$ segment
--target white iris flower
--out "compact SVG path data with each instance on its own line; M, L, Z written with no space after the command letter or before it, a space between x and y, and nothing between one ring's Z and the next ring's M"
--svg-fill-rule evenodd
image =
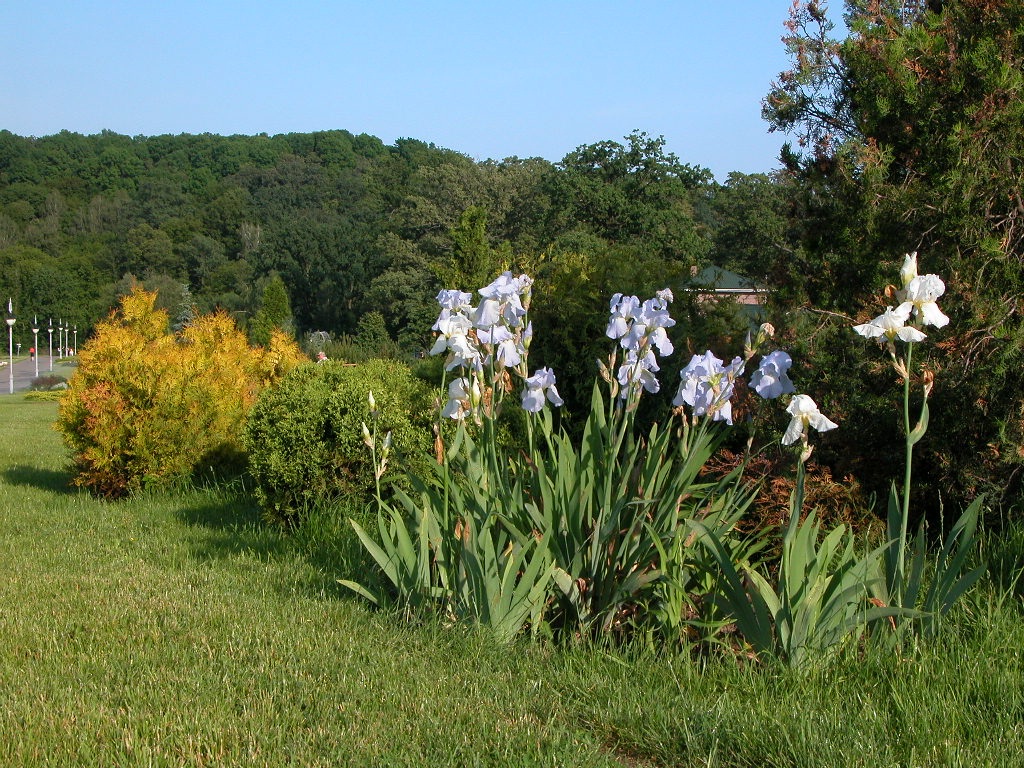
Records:
M907 325L913 304L906 302L895 308L887 308L884 313L867 323L854 326L855 332L867 338L878 338L880 343L884 340L891 342L898 338L907 343L919 342L926 338L925 334L911 326Z
M906 307L912 311L913 316L919 318L922 325L930 325L940 328L948 324L949 319L939 308L936 301L945 292L945 285L941 278L934 274L918 275L917 252L906 254L900 273L902 288L897 294L901 302L900 309Z
M791 445L805 437L810 426L821 432L835 429L838 425L821 414L813 399L806 395L798 394L793 397L786 410L793 417L781 441L783 445Z
M949 318L939 308L936 301L944 292L945 288L944 282L937 275L930 274L913 277L906 286L903 295L904 303L897 309L906 309L908 313L912 310L915 317L918 317L923 325L931 325L939 328L943 327L949 323Z

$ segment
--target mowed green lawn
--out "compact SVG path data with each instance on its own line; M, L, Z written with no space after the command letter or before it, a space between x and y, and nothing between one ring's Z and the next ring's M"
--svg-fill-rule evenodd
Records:
M151 765L586 765L842 766L859 765L1016 765L1024 754L1024 686L1020 600L987 584L962 605L941 642L902 657L852 652L819 671L797 675L775 666L720 660L693 662L688 656L528 643L500 648L483 634L438 626L413 626L394 615L372 611L337 586L337 577L362 577L346 528L336 525L340 541L327 543L268 530L241 489L152 494L121 502L104 502L69 488L68 457L52 427L56 405L3 396L0 407L0 765L146 766Z

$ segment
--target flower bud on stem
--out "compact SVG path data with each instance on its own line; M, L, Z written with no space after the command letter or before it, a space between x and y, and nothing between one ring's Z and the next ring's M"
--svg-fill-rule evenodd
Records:
M924 396L926 399L930 396L934 386L934 372L928 369L924 369L922 375L923 382Z

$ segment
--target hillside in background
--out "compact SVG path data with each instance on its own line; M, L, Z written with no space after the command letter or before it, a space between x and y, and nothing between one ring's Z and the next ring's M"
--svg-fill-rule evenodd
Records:
M461 153L407 138L387 146L375 137L339 131L300 134L245 136L194 135L130 137L107 132L89 137L70 132L30 139L0 130L0 293L13 299L16 312L70 320L86 331L136 279L157 290L173 317L182 307L225 308L245 327L258 310L265 283L278 274L287 288L297 331L352 332L364 312L381 311L392 336L413 350L424 344L435 293L443 286L479 287L503 268L558 272L569 255L586 254L589 266L629 263L629 269L615 270L618 291L633 291L713 260L744 271L756 266L742 250L752 207L767 232L781 233L781 190L765 176L734 176L724 185L716 184L707 170L683 163L663 149L664 142L641 133L580 148L555 165L539 158L475 162Z

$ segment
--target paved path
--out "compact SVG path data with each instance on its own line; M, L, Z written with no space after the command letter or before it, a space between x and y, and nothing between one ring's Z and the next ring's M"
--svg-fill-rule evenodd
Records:
M13 365L14 377L14 389L16 393L27 390L36 375L36 362L26 357L22 359L16 357ZM10 391L10 368L5 364L0 370L0 396L8 395ZM52 360L53 366L53 373L68 379L72 370L63 364L61 360L55 355ZM50 374L50 358L46 355L42 355L38 362L39 376ZM3 362L8 361L5 356Z

